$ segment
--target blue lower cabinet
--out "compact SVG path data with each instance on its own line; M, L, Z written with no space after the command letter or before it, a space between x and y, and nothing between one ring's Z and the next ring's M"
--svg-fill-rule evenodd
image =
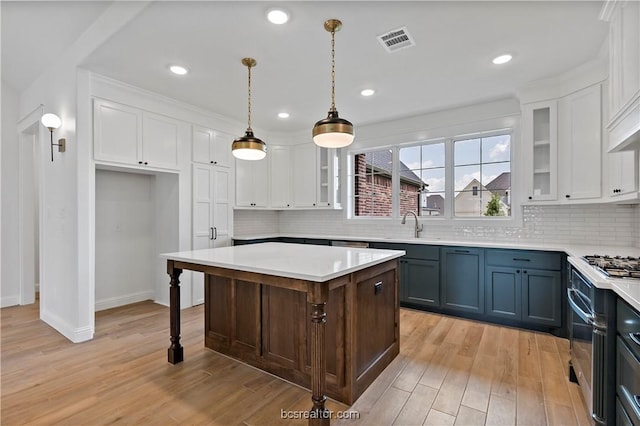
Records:
M562 293L562 288L561 273L558 271L550 271L530 269L524 269L522 272L522 320L526 322L531 323L559 327L562 325L561 311L562 301L561 297Z
M441 307L452 310L484 314L485 297L484 280L484 250L473 248L443 248L441 252L442 284L442 302Z
M561 327L561 273L557 271L550 271L530 269L487 266L486 273L486 315L516 320L528 323L557 327Z
M439 261L412 259L401 259L400 290L400 298L401 302L422 306L440 307L440 269Z
M520 320L522 316L521 303L522 298L521 293L521 280L522 270L514 268L502 267L486 266L486 314L490 316Z

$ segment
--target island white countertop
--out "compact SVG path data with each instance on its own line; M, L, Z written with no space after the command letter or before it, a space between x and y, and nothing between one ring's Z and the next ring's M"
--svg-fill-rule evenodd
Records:
M398 250L386 250L344 247L336 247L299 244L269 242L255 244L159 254L164 259L249 272L271 275L317 282L323 282L403 256L406 251Z

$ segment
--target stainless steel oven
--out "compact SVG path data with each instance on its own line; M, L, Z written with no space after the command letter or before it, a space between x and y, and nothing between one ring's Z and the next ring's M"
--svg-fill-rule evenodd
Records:
M585 277L572 267L570 274L570 283L568 287L570 350L570 362L569 369L570 379L579 384L586 404L592 417L596 423L603 425L615 425L615 298L612 292L597 288L588 281Z

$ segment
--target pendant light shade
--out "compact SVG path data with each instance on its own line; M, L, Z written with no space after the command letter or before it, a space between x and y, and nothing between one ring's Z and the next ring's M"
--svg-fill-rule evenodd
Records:
M235 158L245 160L260 160L266 157L266 144L260 139L255 137L251 125L251 68L256 66L257 64L256 60L252 58L243 58L241 63L248 68L248 126L246 130L245 135L234 140L232 144L232 152Z
M325 21L324 26L325 30L331 33L331 44L332 48L331 53L332 60L331 69L332 90L331 95L331 106L327 118L318 121L314 126L312 133L314 142L319 146L327 148L339 148L347 146L351 144L354 138L353 124L345 119L339 117L338 112L335 106L335 33L341 29L342 24L340 20L334 19Z

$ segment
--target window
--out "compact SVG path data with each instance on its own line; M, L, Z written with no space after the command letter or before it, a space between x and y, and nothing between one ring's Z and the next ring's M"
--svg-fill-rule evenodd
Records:
M354 198L354 216L392 217L392 196L393 192L392 185L393 159L393 152L389 149L356 154L353 156L354 162L353 166Z
M454 194L454 216L459 217L511 216L511 166L510 135L500 135L454 141L454 177L455 181Z
M408 211L414 211L420 216L442 216L445 211L445 142L440 142L399 148L399 152L400 198L399 196L400 215L404 215Z
M422 218L457 218L462 219L495 217L512 218L511 193L511 130L505 130L480 133L467 137L431 140L372 151L351 153L352 167L349 178L353 189L351 197L352 204L351 217L401 217L411 210Z

